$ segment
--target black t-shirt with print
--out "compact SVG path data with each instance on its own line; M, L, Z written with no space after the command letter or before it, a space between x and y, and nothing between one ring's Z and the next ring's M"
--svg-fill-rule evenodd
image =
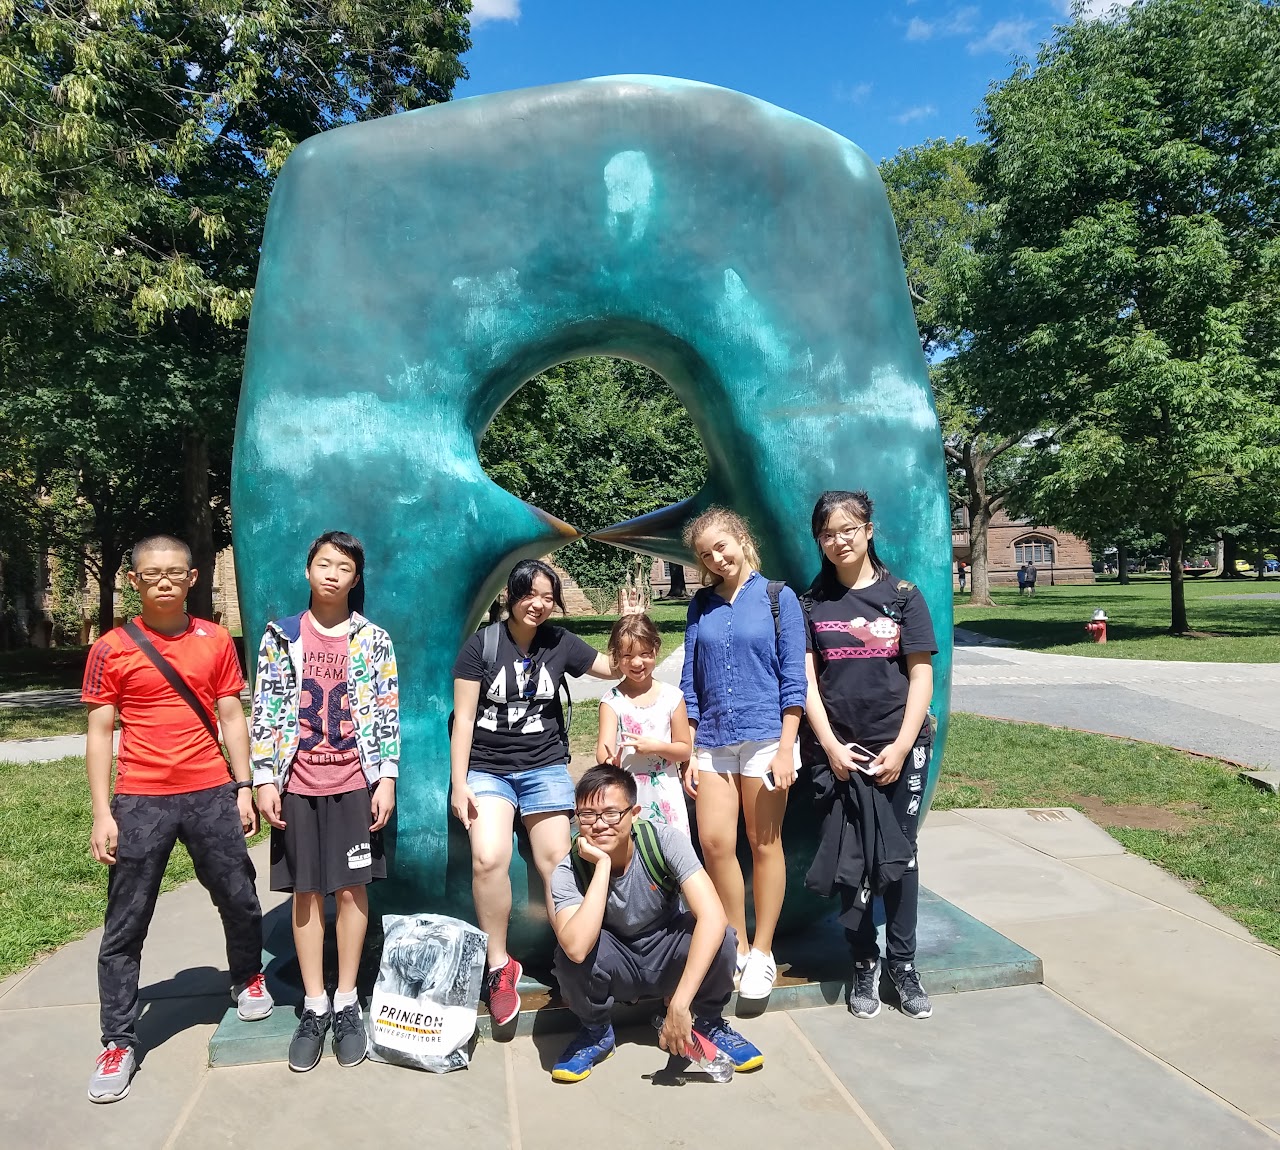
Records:
M566 670L577 677L589 671L598 653L578 636L560 627L544 624L536 633L529 652L530 667L525 671L525 659L503 622L500 629L495 672L492 679L485 679L483 653L483 628L467 640L453 665L453 677L482 683L471 752L471 767L498 773L508 773L564 763L569 752L560 688Z
M820 590L808 601L808 649L814 651L820 693L835 736L843 742L855 741L876 752L899 737L908 693L907 655L938 650L928 607L919 590L912 587L900 609L901 624L889 617L898 606L897 580L882 579L867 587L859 589L834 588L838 597L830 598ZM919 737L929 739L932 730L926 717Z

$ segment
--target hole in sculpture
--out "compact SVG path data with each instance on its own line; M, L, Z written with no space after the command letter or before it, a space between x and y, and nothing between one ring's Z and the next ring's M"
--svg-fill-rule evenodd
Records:
M480 460L489 477L512 494L563 519L586 533L686 499L700 488L706 477L706 459L699 435L685 408L665 380L647 367L628 360L598 356L563 362L526 382L497 413L480 444ZM596 541L581 540L556 550L553 562L573 581L598 615L615 613L619 588L638 577L646 584L652 574L653 595L682 597L686 584L679 565L653 561ZM574 595L580 613L587 605Z

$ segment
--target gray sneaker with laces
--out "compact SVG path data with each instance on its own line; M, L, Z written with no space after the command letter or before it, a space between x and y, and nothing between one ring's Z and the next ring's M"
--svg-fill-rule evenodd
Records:
M931 1003L913 963L889 965L889 975L898 994L901 1012L913 1018L924 1019L931 1017Z
M331 1024L331 1014L317 1015L313 1010L304 1010L289 1047L288 1060L290 1069L297 1072L305 1072L314 1068L321 1056L324 1038Z
M354 1067L365 1059L367 1051L367 1037L360 1008L358 1002L335 1012L333 1024L333 1049L337 1061L341 1067Z
M848 1010L857 1017L867 1019L874 1018L880 1013L881 1005L878 988L879 984L880 964L878 959L855 961L853 979L847 1000Z
M127 1046L118 1046L112 1041L99 1055L88 1089L89 1101L102 1104L114 1102L123 1098L129 1093L131 1080L136 1070L136 1061L133 1050Z

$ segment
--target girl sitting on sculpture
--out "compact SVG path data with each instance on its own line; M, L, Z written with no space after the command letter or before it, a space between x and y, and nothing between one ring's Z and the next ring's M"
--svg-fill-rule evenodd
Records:
M565 674L616 678L610 660L572 633L549 622L554 609L565 611L561 580L549 563L524 559L512 569L506 585L507 620L487 625L467 640L454 663L454 722L451 734L451 810L470 834L473 896L479 927L488 934L487 1000L494 1024L506 1024L521 1009L517 985L524 968L506 949L512 898L509 872L515 814L519 812L529 835L535 865L547 889L552 871L569 853L574 790L568 771L568 732L559 692Z

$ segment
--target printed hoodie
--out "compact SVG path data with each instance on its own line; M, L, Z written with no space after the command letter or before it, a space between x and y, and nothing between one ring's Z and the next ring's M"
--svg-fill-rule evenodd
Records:
M302 613L268 623L260 645L256 669L251 727L251 756L254 786L273 783L283 792L298 749L302 658L301 629ZM349 621L348 696L363 774L370 788L381 778L398 776L400 749L397 666L393 645L387 633L355 611Z

